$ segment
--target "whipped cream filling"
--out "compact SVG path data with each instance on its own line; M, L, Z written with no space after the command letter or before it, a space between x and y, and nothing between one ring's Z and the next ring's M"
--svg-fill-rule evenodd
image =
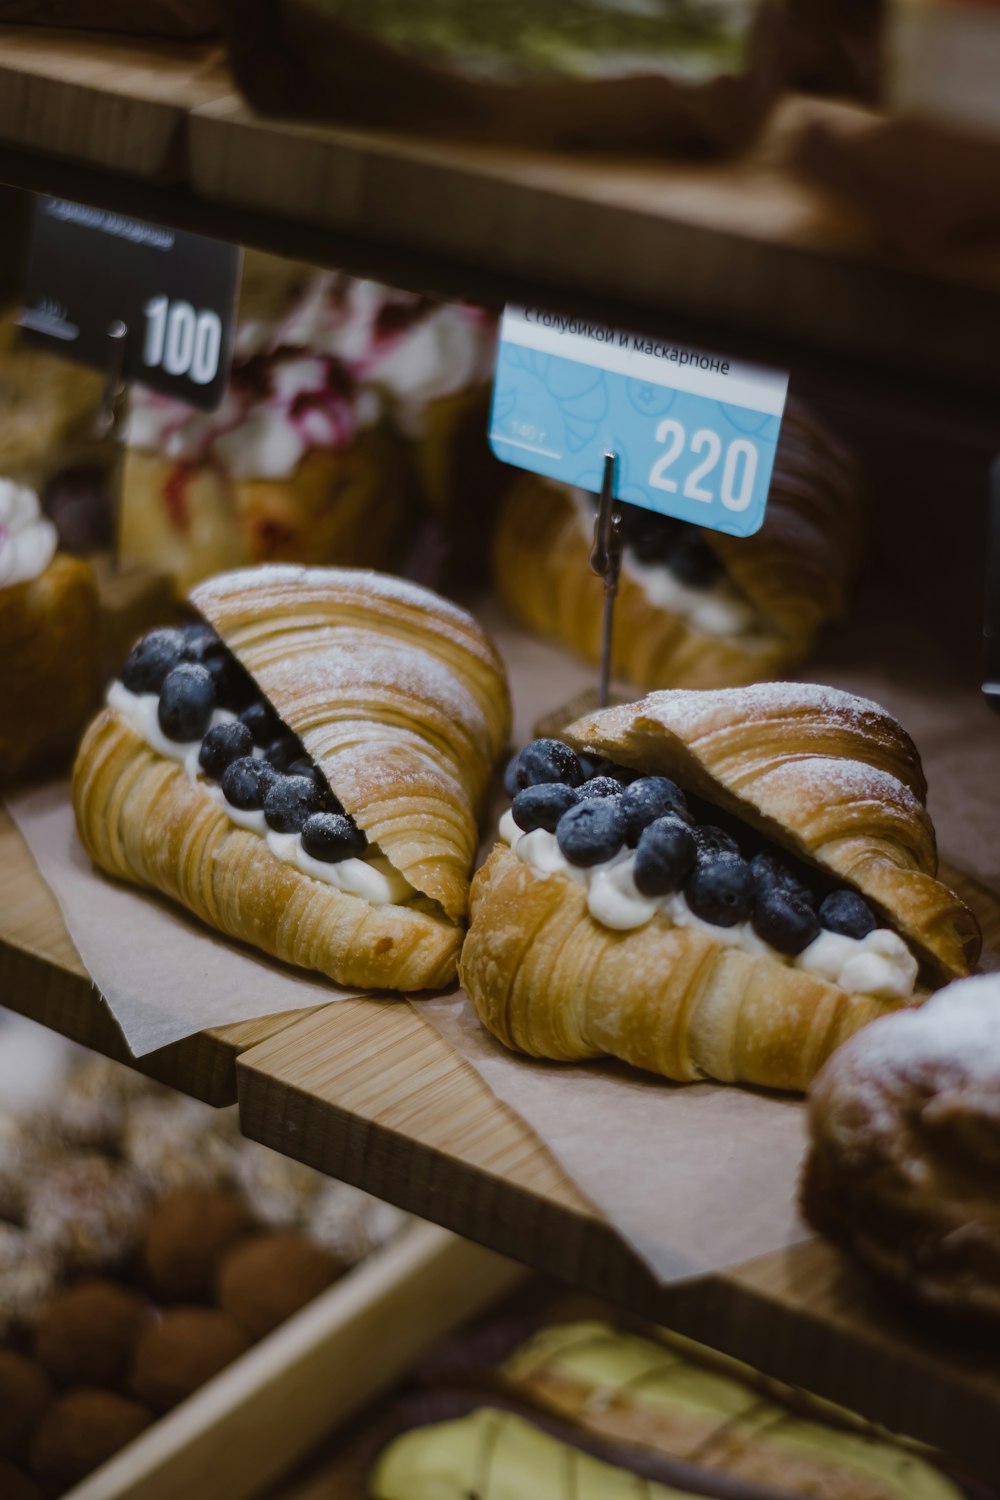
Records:
M198 761L201 741L176 742L163 735L158 719L158 694L134 694L116 679L107 691L107 705L120 715L154 751L182 765L190 779L201 787L236 826L260 834L275 857L298 868L303 873L376 906L401 904L417 893L377 847L372 845L364 855L335 862L320 861L307 852L298 833L278 833L268 827L263 810L238 809L228 802L220 786L205 778ZM237 716L228 710L214 709L210 726L234 721ZM264 753L256 747L253 753L260 758Z
M612 930L625 931L641 927L659 913L675 927L693 929L721 945L737 947L752 955L762 955L824 978L849 993L867 994L880 998L908 998L915 991L918 963L897 933L880 927L861 940L824 930L797 956L784 955L760 938L749 921L725 927L703 921L690 909L682 890L660 897L644 896L634 884L634 850L623 848L610 860L588 868L575 867L563 855L555 835L541 828L525 833L515 824L511 808L500 817L499 836L517 857L545 879L557 872L587 887L587 908L594 919Z
M9 586L37 578L47 569L57 551L58 537L54 524L42 514L37 494L33 489L9 479L0 479L0 586Z
M702 634L714 637L729 637L749 634L759 630L760 618L752 605L741 595L727 575L721 574L706 588L697 588L683 582L666 563L648 563L640 561L632 548L626 545L623 551L623 566L629 577L636 582L652 605L683 620ZM585 491L575 490L573 494L581 528L589 542L593 535L594 511L592 498Z

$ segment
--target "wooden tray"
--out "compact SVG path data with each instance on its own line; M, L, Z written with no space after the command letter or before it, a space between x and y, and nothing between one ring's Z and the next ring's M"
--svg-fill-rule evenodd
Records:
M310 1012L291 1013L205 1031L137 1060L130 1053L118 1027L83 966L65 926L57 904L6 810L0 805L0 1003L76 1041L215 1106L236 1102L235 1059L243 1049L266 1039Z
M405 1231L398 1240L365 1261L70 1492L63 1500L237 1500L258 1494L321 1440L332 1428L393 1382L427 1347L514 1285L523 1273L513 1264L425 1223Z
M382 1000L354 1000L317 1012L238 1058L242 1129L251 1137L461 1233L749 1362L938 1447L999 1479L1000 1358L962 1350L914 1328L888 1307L870 1282L833 1249L816 1239L737 1268L662 1287L567 1178L533 1133L411 1007ZM988 947L1000 951L1000 900L978 883L947 867L941 873L977 911Z
M40 27L0 26L0 140L142 178L180 178L186 175L187 116L192 108L232 90L218 46L160 41Z
M1000 309L1000 255L995 250L950 260L935 275L917 274L900 259L891 260L857 219L787 168L794 141L816 120L871 119L867 110L792 96L780 104L759 143L746 156L719 163L619 159L441 140L341 127L287 123L257 116L233 92L194 109L190 119L191 183L207 199L408 249L462 258L473 266L542 282L586 297L611 296L648 309L669 311L919 371L961 368L969 379L997 380L974 330L988 307Z

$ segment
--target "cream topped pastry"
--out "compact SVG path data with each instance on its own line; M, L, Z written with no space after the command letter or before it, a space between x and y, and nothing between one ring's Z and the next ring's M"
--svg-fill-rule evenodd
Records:
M704 635L716 637L737 637L767 632L758 611L734 584L696 526L628 503L621 503L624 546L623 565L653 606L679 618ZM594 497L584 490L572 491L581 528L590 542L594 525Z
M200 785L235 825L261 835L274 857L294 865L303 873L378 906L404 903L417 893L342 808L299 740L286 728L211 627L201 624L152 631L137 644L107 694L107 702L155 752L182 765L190 779Z
M47 569L56 553L58 539L56 529L52 522L42 515L38 496L34 490L11 479L0 479L0 586L9 586L37 578Z
M844 885L823 893L777 846L765 844L746 859L735 836L708 821L709 807L699 821L683 791L666 776L646 776L614 764L593 765L560 741L540 739L529 743L509 766L506 785L514 800L500 820L499 837L542 879L558 874L586 886L589 916L614 932L640 928L659 915L675 927L694 929L722 945L769 957L827 979L846 992L905 999L914 994L919 965L901 936L879 923L867 901Z

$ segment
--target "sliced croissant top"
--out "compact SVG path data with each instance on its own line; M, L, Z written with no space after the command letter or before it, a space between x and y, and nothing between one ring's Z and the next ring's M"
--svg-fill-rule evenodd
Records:
M979 956L981 938L975 918L958 897L935 878L937 866L934 830L925 807L926 785L916 746L896 720L874 702L831 688L799 683L768 683L733 689L655 692L635 703L585 716L568 728L564 736L574 748L604 755L651 773L666 774L861 891L906 938L935 975L964 975Z
M510 703L504 668L492 645L472 616L427 590L398 579L362 570L266 566L223 574L194 588L190 599L249 672L286 724L300 737L344 807L415 888L436 901L453 920L465 916L469 873L477 845L476 816L494 764L509 734Z

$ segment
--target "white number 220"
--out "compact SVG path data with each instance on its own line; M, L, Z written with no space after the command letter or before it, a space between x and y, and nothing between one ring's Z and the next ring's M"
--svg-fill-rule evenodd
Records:
M713 431L704 427L695 432L688 443L687 430L678 420L667 418L660 422L656 430L656 441L667 446L653 464L648 479L649 486L671 493L677 493L678 481L667 477L666 471L674 465L687 447L700 459L691 470L684 482L682 493L686 498L711 504L716 494L703 483L717 467L723 451L722 439ZM758 463L757 446L747 438L738 438L731 441L726 449L719 488L719 497L726 508L736 512L745 510L751 502Z
M168 375L186 377L197 385L209 384L218 372L222 337L221 321L213 310L196 312L188 302L181 300L172 302L162 295L148 301L144 308L147 320L143 355L144 363L151 368L161 367Z

